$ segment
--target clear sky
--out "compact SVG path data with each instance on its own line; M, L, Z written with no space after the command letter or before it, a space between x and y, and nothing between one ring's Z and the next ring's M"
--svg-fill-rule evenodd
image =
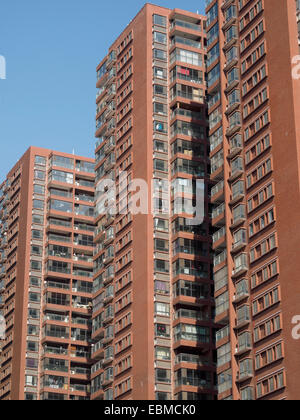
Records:
M107 52L109 46L143 6L146 1L138 0L6 0L1 2L0 15L0 55L5 57L7 67L6 80L0 80L0 140L1 144L0 165L0 180L3 180L7 172L30 145L43 147L69 153L74 149L76 154L86 156L93 156L94 149L96 81L96 66ZM194 12L204 13L204 0L158 0L151 3L170 8L179 8Z

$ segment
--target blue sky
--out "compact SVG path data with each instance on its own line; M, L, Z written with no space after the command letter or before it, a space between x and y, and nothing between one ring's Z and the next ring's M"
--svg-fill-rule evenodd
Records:
M0 40L0 55L5 56L7 67L7 80L0 80L0 139L1 145L0 166L0 181L4 178L7 172L30 145L43 147L70 153L74 150L77 155L93 156L94 149L96 77L95 68L106 53L109 46L146 2L138 0L116 0L112 1L94 0L6 0L1 3ZM180 8L195 12L204 13L204 0L158 0L155 4L171 8Z

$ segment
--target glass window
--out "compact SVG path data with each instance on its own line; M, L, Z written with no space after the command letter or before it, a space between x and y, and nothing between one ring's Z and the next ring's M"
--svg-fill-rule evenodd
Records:
M154 131L157 131L155 132L166 134L167 132L167 124L162 122L156 121L154 123Z
M210 8L207 14L207 26L209 26L218 16L218 3L217 3L212 7Z
M42 266L41 262L37 261L31 261L31 269L37 271L41 271L42 267Z
M167 73L165 69L158 67L155 66L154 69L154 77L162 79L166 79L167 77Z
M62 172L63 171L52 170L50 174L50 180L51 180L64 183L73 184L74 180L74 177L72 173Z
M167 21L166 17L159 15L155 14L154 16L153 14L153 22L154 24L159 26L166 27L167 25Z
M73 209L73 207L72 203L59 200L51 200L50 203L50 209L53 210L63 212L71 213Z
M36 170L34 172L34 178L38 180L45 180L45 172Z
M44 208L44 201L38 200L34 199L36 200L33 200L33 207L34 209L43 210Z
M43 224L43 216L39 215L33 215L32 218L32 222L35 224Z
M43 166L46 166L46 158L41 156L35 156L35 164Z
M37 184L35 184L34 187L34 192L35 194L44 195L45 193L45 187L41 185Z
M154 88L154 94L157 95L167 96L167 89L166 87L161 85L155 84L153 90Z
M166 35L160 32L156 32L156 30L153 35L154 37L154 42L156 42L160 43L165 44L167 43L167 39Z
M220 65L218 64L209 72L208 73L208 87L210 87L215 83L216 83L220 76Z
M39 230L32 230L32 238L35 239L42 239L43 237L43 232Z
M74 159L69 158L61 156L54 155L52 159L52 165L55 166L56 166L69 169L74 169Z
M42 247L36 245L32 245L31 249L31 253L35 255L42 255Z
M166 51L165 51L158 49L154 49L153 54L154 54L154 58L157 59L164 61L168 60L167 59L167 55Z
M202 59L202 55L198 53L183 49L176 48L172 53L170 59L172 64L175 61L177 61L197 66L201 67L203 63Z
M164 104L155 102L154 105L154 113L160 114L162 115L166 115L167 113L167 106Z

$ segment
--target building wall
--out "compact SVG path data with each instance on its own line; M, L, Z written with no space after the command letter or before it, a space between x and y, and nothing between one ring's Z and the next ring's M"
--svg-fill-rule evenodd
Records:
M4 400L45 399L89 399L90 355L90 307L92 292L94 212L94 172L93 160L55 152L38 148L30 148L10 172L7 177L8 188L3 190L3 194L8 200L2 216L2 222L7 223L6 243L2 241L2 248L6 257L5 270L4 314L6 321L6 335L2 353L0 398ZM89 246L84 242L89 232L91 239ZM84 347L87 354L81 353ZM83 182L83 187L77 184ZM2 224L3 235L5 230Z
M214 167L211 176L214 181L224 182L224 187L217 193L212 193L212 202L217 206L224 205L219 213L215 211L212 222L215 229L224 227L222 239L215 235L214 248L218 255L225 248L223 266L215 267L217 321L223 323L223 329L217 334L219 389L219 399L247 400L262 399L272 400L295 399L298 394L298 376L290 373L298 351L297 341L291 338L291 321L297 310L297 302L294 298L297 287L290 274L296 267L296 262L292 264L297 237L297 220L299 200L299 160L298 156L299 120L299 84L292 77L292 61L298 50L295 2L280 2L280 7L274 8L274 1L244 1L210 2L207 7L208 23L208 57L218 41L220 47L214 61L208 69L208 81L213 76L212 70L219 62L220 72L214 83L209 84L208 92L211 99L218 91L221 98L208 108L211 116L217 108L223 133L215 141L214 134L219 127L211 125L211 158L217 160L216 156L222 156L219 160L221 176ZM219 27L214 38L212 29L217 22ZM222 267L227 273L222 282Z
M208 202L206 201L206 218L201 241L206 244L207 253L204 258L197 258L194 254L187 252L188 256L172 251L177 238L192 240L197 236L192 230L188 235L183 232L172 233L172 224L177 218L168 212L164 215L152 215L151 208L144 214L136 215L120 230L118 226L123 216L117 214L113 219L102 215L107 200L107 209L115 204L113 196L103 194L97 193L96 211L99 234L96 238L97 260L113 245L107 242L107 232L102 234L103 227L114 226L114 259L110 261L114 275L107 281L105 264L100 264L95 274L95 281L98 285L94 298L94 346L93 357L95 361L92 377L92 399L133 399L137 400L187 398L189 393L189 398L211 399L215 397L213 353L213 334L211 289L208 220ZM96 184L106 176L113 179L118 187L120 164L130 157L131 161L122 165L122 170L127 170L132 180L141 179L148 184L148 206L152 205L153 198L164 199L171 205L170 196L165 197L160 193L152 193L151 186L153 181L168 181L180 177L190 180L196 176L170 171L175 157L192 161L193 152L181 151L172 156L172 148L177 136L171 133L171 124L179 120L187 123L190 131L192 118L173 115L175 108L182 108L202 115L195 123L202 135L198 137L189 133L178 135L183 141L191 142L193 137L193 146L202 147L201 165L205 168L202 177L206 179L206 188L208 193L207 161L206 114L204 101L205 89L204 67L205 37L204 29L205 19L201 16L179 10L171 10L147 4L110 48L108 56L98 65L96 133ZM207 292L203 303L208 319L202 322L178 316L180 308L197 311L196 299L179 299L173 301L173 287L178 280L188 281L201 286L204 282ZM175 340L175 329L181 328L181 324L188 324L193 331L202 326L208 336L204 346L183 338ZM190 266L196 258L207 269L205 279L189 274L175 274L176 260L185 258ZM201 55L203 59L199 69L194 65L171 59L175 46ZM202 80L179 80L179 76L171 80L171 72L176 64L202 72ZM170 96L176 81L194 92L195 97ZM101 318L101 312L106 313L107 306L106 291L109 281L114 287L112 300L108 303L113 306L114 316ZM113 115L109 110L103 119L105 108L111 109L110 87L113 79L115 84L115 128L110 129ZM175 362L176 355L189 353L199 359L192 362ZM117 282L130 270L132 281L119 291ZM130 313L131 317L129 325L120 331L116 327L118 320ZM195 45L170 45L174 36L181 36ZM127 357L130 361L124 372L116 373L115 367ZM127 233L132 234L129 243L119 251L118 242ZM131 299L120 311L118 304L119 299L131 292ZM124 344L123 352L118 350L118 342L130 335L131 343ZM120 112L129 100L132 108L126 115L120 116ZM131 83L132 92L120 99L124 87ZM153 227L157 218L167 227L166 231ZM129 204L135 201L135 190L126 192ZM130 252L130 258L119 268L118 260ZM160 240L167 248L163 250L154 247L154 241ZM115 68L115 79L110 78L112 55ZM125 152L119 149L130 137L131 143ZM154 111L154 103L161 103L162 112ZM202 358L206 358L202 368L197 370L196 365ZM155 149L155 141L160 141L164 150ZM133 73L121 81L124 72L129 69ZM154 67L161 69L161 76L154 76ZM202 98L195 96L198 88L202 89ZM170 24L176 20L183 22L184 26ZM121 127L130 119L130 125L122 131ZM122 64L123 57L129 53L126 64ZM154 55L156 49L160 50L161 58ZM159 335L156 330L157 325L163 327ZM112 161L113 165L104 166L106 161ZM105 335L111 333L109 344ZM158 351L164 352L164 357L158 355ZM157 84L162 91L155 91ZM159 15L158 20L154 20L154 15ZM114 357L107 358L111 351ZM158 40L153 37L157 31ZM117 195L117 204L121 200ZM188 375L194 376L190 381Z

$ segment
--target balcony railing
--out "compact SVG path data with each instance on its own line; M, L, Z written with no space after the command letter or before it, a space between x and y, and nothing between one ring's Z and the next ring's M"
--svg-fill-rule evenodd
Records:
M212 218L214 219L221 215L223 212L224 214L225 208L225 204L223 203L215 209L213 210L212 214Z
M191 319L204 321L209 320L209 316L208 313L203 312L199 311L183 309L179 309L181 310L176 311L175 315L175 319L184 318L189 318Z
M219 254L214 257L214 265L215 267L220 264L224 262L225 260L226 262L227 256L227 252L226 250L224 251L223 252Z
M193 341L204 344L209 344L210 340L210 337L193 333L183 332L175 334L174 333L174 338L175 342L178 341L184 340L185 341Z
M221 229L216 232L213 236L213 241L214 245L216 243L222 238L226 235L226 229L227 228L223 227Z
M196 31L201 31L201 25L192 23L186 21L182 21L182 20L177 19L173 21L171 25L171 30L175 27L177 26L180 27L187 29L190 29Z
M191 378L183 377L185 378L178 379L175 381L175 385L176 387L181 386L192 386L200 388L209 389L213 388L212 387L212 385L211 381L202 380L197 378Z
M229 337L230 333L230 328L228 324L227 326L220 330L216 333L216 342L218 342L222 340L227 337Z
M67 356L68 354L68 350L60 347L60 348L55 347L51 347L45 346L43 349L43 353L46 354L60 355L64 355Z
M70 289L70 285L68 284L57 282L51 281L47 281L45 284L45 288L54 288L68 290Z

